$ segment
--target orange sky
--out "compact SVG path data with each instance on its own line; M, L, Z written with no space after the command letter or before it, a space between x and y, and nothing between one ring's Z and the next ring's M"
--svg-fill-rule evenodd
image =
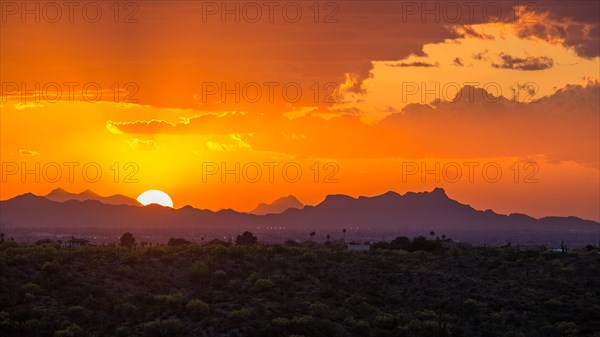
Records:
M44 195L58 186L77 193L89 188L105 196L118 193L135 196L151 188L168 192L177 207L189 204L200 208L250 210L257 205L291 193L307 204L319 203L327 194L373 195L392 190L400 192L429 190L442 185L451 197L480 209L490 208L502 213L521 212L536 216L573 215L600 221L600 161L599 80L600 75L598 2L537 2L521 8L510 2L478 2L474 8L454 8L446 2L430 2L429 10L411 7L419 2L362 1L336 2L276 2L271 14L266 6L257 14L256 2L139 1L110 6L109 2L83 2L69 15L69 8L61 8L61 16L44 2L31 2L28 8L1 3L1 72L0 157L2 164L1 200L28 192ZM240 12L222 16L222 6Z

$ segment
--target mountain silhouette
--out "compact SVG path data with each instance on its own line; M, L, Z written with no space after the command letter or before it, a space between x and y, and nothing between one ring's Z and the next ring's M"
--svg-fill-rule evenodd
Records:
M260 203L256 208L249 212L249 213L257 215L273 214L277 214L281 213L290 208L299 209L303 208L304 206L295 196L291 195L279 198L270 204Z
M91 200L95 200L99 201L104 204L117 205L124 205L141 206L141 204L136 200L132 198L119 194L111 196L105 197L98 194L90 190L86 190L78 194L71 193L61 188L58 188L51 191L51 192L44 196L45 198L53 201L62 202L70 200L76 200L80 201Z
M597 238L598 222L572 217L547 217L539 219L522 214L503 215L490 210L478 210L449 198L443 189L437 188L429 192L409 192L403 195L393 192L371 197L353 197L345 195L329 195L320 203L314 206L306 206L302 209L290 208L279 214L256 215L229 210L215 212L187 206L177 209L153 205L145 207L105 204L97 200L72 200L58 202L28 193L0 202L0 221L15 228L103 228L162 229L185 228L197 230L236 230L249 229L253 230L277 226L299 231L340 231L345 227L366 232L427 233L431 230L467 240L490 242L495 240L539 242L543 240L558 240L576 237L578 242Z

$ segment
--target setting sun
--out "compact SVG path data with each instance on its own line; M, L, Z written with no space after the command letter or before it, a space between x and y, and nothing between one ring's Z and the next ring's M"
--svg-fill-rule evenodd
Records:
M137 201L141 203L141 204L145 206L151 204L156 204L167 207L173 207L173 202L169 195L162 191L158 190L149 190L144 192L137 197Z
M363 0L68 1L0 0L0 324L2 336L324 336L545 336L599 336L600 277L600 0L381 1Z

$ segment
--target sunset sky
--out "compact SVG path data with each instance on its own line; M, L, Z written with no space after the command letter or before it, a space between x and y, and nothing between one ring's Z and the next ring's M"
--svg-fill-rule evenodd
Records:
M599 3L595 1L503 2L443 2L371 1L222 2L180 1L82 2L76 7L49 7L43 2L1 2L0 82L0 159L2 163L1 200L28 192L43 195L58 187L77 193L89 189L103 195L124 194L134 197L151 188L168 192L177 208L188 204L198 208L249 211L259 204L292 194L306 204L317 204L329 194L376 195L392 190L401 193L444 187L450 197L479 209L492 209L501 213L526 213L533 216L572 215L600 221L600 46Z

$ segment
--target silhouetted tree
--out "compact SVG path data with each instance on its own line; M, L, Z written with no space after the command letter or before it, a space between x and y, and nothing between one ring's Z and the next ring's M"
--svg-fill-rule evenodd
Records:
M227 242L223 240L218 239L214 239L210 241L205 245L218 245L227 247L231 245Z
M293 240L287 240L283 243L286 245L291 246L299 246L301 245L297 242Z
M35 244L35 245L50 244L52 243L52 240L48 238L44 238L46 239L41 239L36 241Z
M236 245L252 245L256 244L258 240L256 236L250 232L246 231L240 235L237 236L236 241Z
M167 244L169 245L167 246L174 246L172 247L186 245L191 243L191 242L183 238L170 238Z
M326 237L327 241L330 241L330 237L331 238L329 234L327 234Z
M135 246L136 240L134 236L129 232L127 232L123 234L120 239L120 245L123 246L127 247L130 249L131 249Z
M391 241L390 245L392 249L400 249L409 251L411 247L411 244L410 239L404 236L400 236Z
M410 248L411 251L433 251L441 248L442 245L441 242L433 240L428 240L424 237L423 236L419 236L415 238L414 238L411 243Z
M310 232L310 235L309 233L311 240L313 240L315 235L316 235L316 233L314 230L313 232Z

